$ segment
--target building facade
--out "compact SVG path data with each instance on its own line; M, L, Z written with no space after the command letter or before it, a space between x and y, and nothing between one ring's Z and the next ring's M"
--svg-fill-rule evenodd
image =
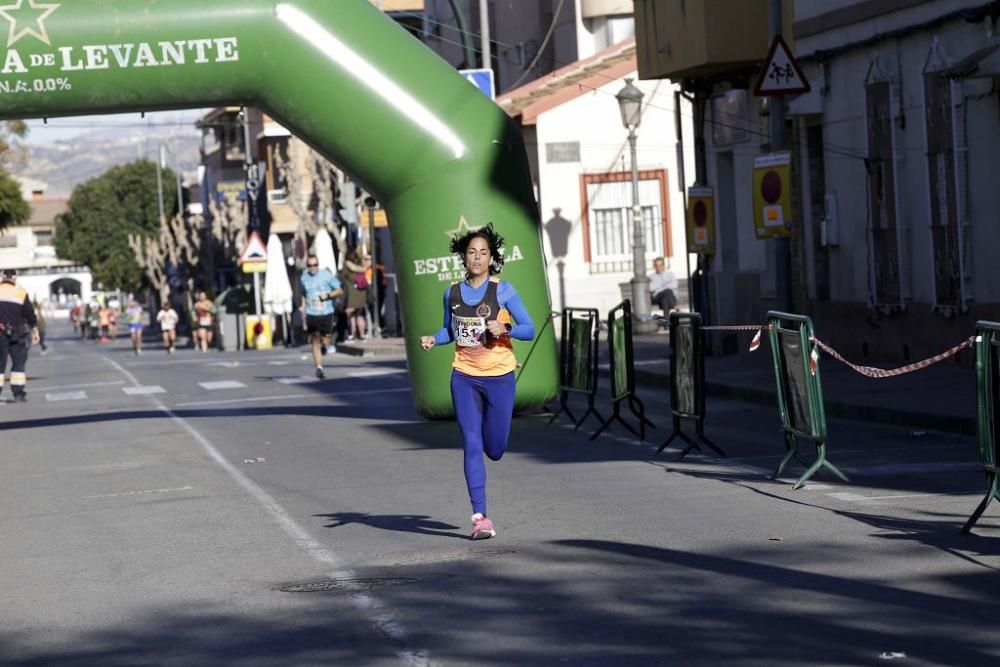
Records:
M633 275L631 159L627 135L615 95L625 84L624 78L636 76L635 39L628 39L593 56L560 69L532 83L501 95L497 102L520 124L527 146L541 212L551 300L554 307L594 307L604 313L623 299L622 284L628 284ZM637 132L637 165L647 272L651 271L653 259L662 257L684 286L687 270L683 199L673 111L675 86L668 81L636 82L644 94L642 120ZM686 303L686 287L677 296ZM687 169L693 168L689 153Z
M18 285L27 290L33 301L41 303L49 299L56 308L66 307L78 297L89 302L93 292L92 279L89 268L57 258L54 245L55 220L58 215L66 210L68 200L64 198L46 198L44 194L45 184L30 182L31 196L28 200L32 215L25 225L7 228L0 235L0 268L12 268L18 271Z
M987 258L1000 246L1000 225L996 225L998 197L991 166L1000 143L999 44L995 32L1000 3L971 0L798 0L785 3L785 34L812 88L809 93L788 98L787 149L791 156L792 210L795 234L790 243L792 308L813 317L821 336L852 359L899 362L926 357L970 335L976 319L997 319L1000 285L992 277ZM754 159L772 152L768 101L753 94L768 45L766 1L643 2L637 2L640 73L650 78L672 78L702 105L694 114L693 133L704 138L696 178L716 192L715 254L704 259L706 295L703 305L713 323L758 323L788 288L779 277L782 245L755 237Z

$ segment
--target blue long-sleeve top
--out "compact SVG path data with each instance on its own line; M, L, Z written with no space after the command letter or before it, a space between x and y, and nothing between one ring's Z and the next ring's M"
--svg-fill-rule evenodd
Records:
M534 324L526 308L512 284L506 281L501 280L497 287L497 298L500 306L508 310L513 320L510 336L515 339L528 341L535 337L535 329ZM443 327L434 335L435 345L443 345L453 342L453 334L450 304L450 287L444 291L444 316ZM465 280L461 284L460 288L463 302L471 306L479 304L485 296L490 281L486 280L479 288L473 288Z

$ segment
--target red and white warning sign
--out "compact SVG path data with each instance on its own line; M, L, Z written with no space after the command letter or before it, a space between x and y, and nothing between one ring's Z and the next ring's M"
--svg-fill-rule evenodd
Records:
M755 95L762 96L796 94L808 93L811 87L789 47L779 33L773 40L767 57L764 69L755 87Z
M258 233L255 231L251 233L246 246L240 256L238 263L241 265L248 262L261 262L266 263L267 259L267 250Z

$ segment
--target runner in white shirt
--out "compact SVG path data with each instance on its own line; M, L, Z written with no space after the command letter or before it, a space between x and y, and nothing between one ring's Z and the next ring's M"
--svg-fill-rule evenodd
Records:
M175 353L176 333L176 326L179 320L178 314L168 303L164 303L161 307L156 319L160 326L164 344L169 355Z

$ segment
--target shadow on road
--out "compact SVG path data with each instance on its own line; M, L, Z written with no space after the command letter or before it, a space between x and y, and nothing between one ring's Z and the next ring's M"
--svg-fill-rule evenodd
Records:
M326 519L330 521L324 528L335 528L349 524L360 524L384 530L415 533L440 537L452 537L468 541L468 537L463 533L458 533L459 527L454 525L435 520L426 515L374 515L357 512L339 512L328 514L318 514L314 517Z

